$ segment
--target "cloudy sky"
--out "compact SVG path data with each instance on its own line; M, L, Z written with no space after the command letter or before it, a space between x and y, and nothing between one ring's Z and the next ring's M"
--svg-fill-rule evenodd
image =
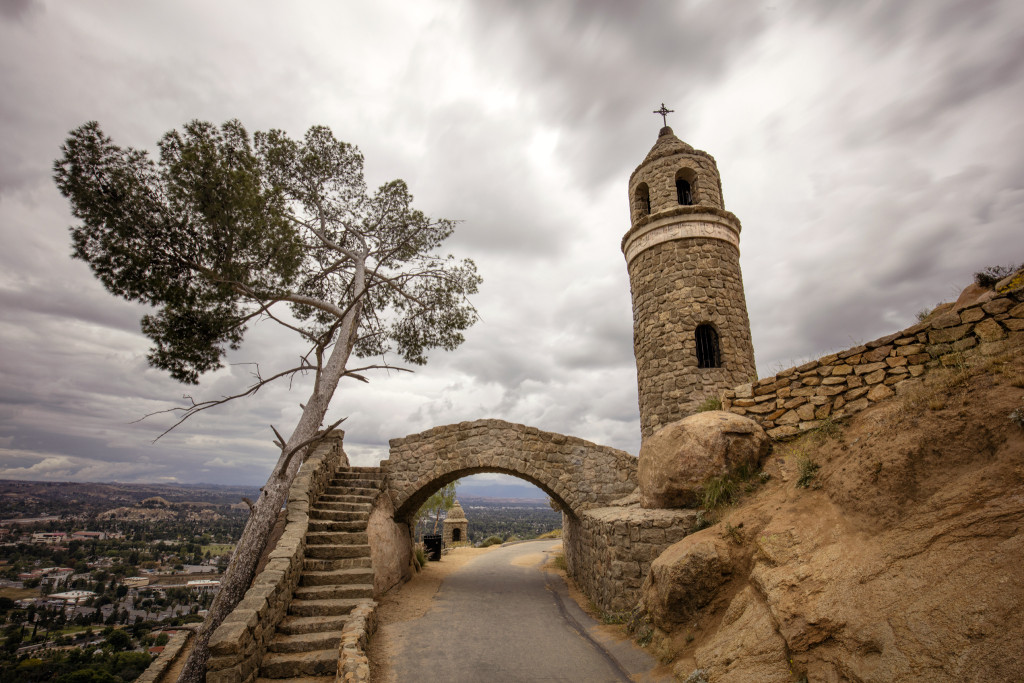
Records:
M475 300L482 319L455 353L436 352L416 375L376 376L371 384L342 384L328 417L347 416L347 449L356 465L386 457L388 439L459 421L494 416L638 452L639 431L628 278L618 243L628 227L627 178L654 143L662 120L650 112L663 102L676 111L668 121L680 138L717 157L728 207L743 221L741 260L760 375L909 326L919 310L954 297L984 265L1024 261L1024 4L1016 0L863 0L483 2L73 2L0 0L0 478L94 481L163 481L262 484L276 456L269 427L291 428L308 387L280 387L200 417L153 444L165 421L138 417L173 405L187 390L145 364L147 342L137 329L143 309L107 294L83 263L69 259L70 210L49 176L67 131L93 118L120 144L153 149L161 134L192 119L241 119L251 131L281 127L295 136L320 123L363 150L370 186L397 177L407 180L421 210L462 221L448 246L454 254L474 258L486 282ZM247 361L284 365L298 353L285 336L258 328L228 366L190 391L200 398L227 394L247 383Z

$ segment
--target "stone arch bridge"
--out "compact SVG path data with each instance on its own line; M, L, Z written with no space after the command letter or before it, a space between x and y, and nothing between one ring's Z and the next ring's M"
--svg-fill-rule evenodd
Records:
M605 506L633 492L637 485L637 459L629 453L576 438L494 419L484 419L437 427L390 442L390 458L380 464L394 505L396 521L407 521L432 494L443 485L467 475L488 472L509 474L525 480L539 487L558 503L564 512L575 517L584 510Z

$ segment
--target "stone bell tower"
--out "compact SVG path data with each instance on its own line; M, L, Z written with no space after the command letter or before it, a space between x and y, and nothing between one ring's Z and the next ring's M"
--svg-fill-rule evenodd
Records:
M740 220L724 208L721 182L714 157L679 140L667 125L661 129L655 145L631 175L628 188L631 212L631 227L621 240L631 284L634 323L634 349L637 365L642 437L646 439L660 428L693 413L703 400L720 397L721 392L751 381L755 375L754 357L739 261Z

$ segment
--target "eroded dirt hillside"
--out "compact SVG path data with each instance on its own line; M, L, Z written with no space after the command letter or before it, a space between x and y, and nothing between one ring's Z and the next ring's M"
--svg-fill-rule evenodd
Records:
M785 682L794 681L1024 681L1024 354L1019 346L998 358L973 357L852 418L847 424L833 425L788 444L777 444L765 467L769 482L721 515L721 521L673 545L654 564L643 594L647 620L656 628L654 646L671 658L678 680ZM801 476L811 474L807 489L796 485Z

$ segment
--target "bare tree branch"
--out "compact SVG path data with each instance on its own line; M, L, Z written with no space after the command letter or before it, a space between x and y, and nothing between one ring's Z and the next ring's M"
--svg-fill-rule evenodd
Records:
M290 450L281 462L280 466L276 470L273 476L281 477L282 473L286 472L290 461L294 455L302 449L325 438L336 428L348 418L344 416L318 434L302 442Z

